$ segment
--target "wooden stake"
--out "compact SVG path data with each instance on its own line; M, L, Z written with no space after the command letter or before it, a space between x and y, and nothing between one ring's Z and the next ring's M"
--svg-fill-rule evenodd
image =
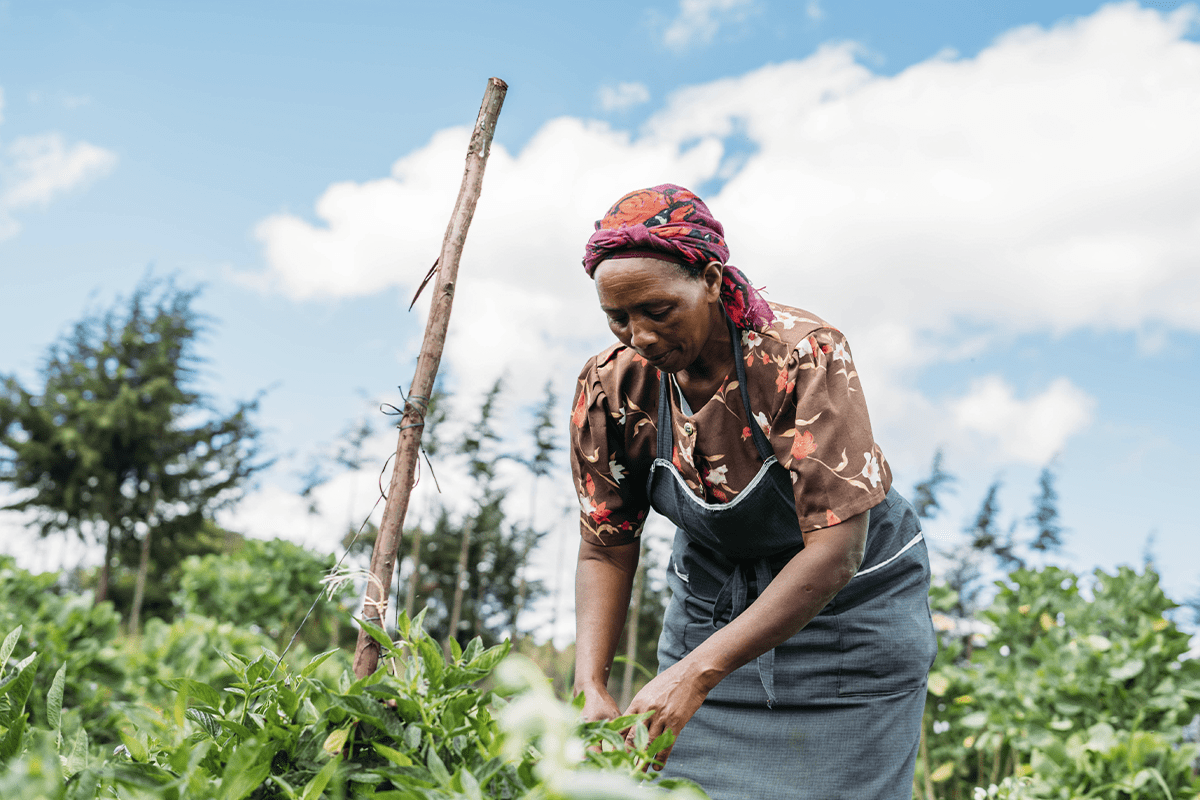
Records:
M443 241L424 338L401 421L395 461L380 529L373 550L368 584L362 610L365 619L383 628L390 586L415 473L426 406L431 395L444 347L460 260L468 229L480 195L484 171L497 120L508 88L506 82L492 77L488 83L467 152L465 171L457 201ZM360 631L354 659L354 673L361 678L375 671L379 658L379 645L364 631Z

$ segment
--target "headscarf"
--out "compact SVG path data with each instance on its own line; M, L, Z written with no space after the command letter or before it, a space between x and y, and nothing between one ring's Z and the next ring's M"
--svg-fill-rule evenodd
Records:
M661 185L631 192L616 202L603 218L595 223L596 232L588 239L583 260L584 269L591 277L600 262L607 259L643 256L665 256L698 275L709 262L716 261L724 265L720 297L726 313L737 328L744 330L762 330L774 319L774 315L761 295L738 269L728 264L729 250L724 239L722 224L714 218L705 203L688 189L672 184Z

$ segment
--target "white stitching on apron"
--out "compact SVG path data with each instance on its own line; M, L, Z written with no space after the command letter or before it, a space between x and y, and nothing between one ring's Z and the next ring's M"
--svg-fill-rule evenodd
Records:
M864 570L859 571L854 577L858 577L882 568L898 558L904 553L919 542L923 540L923 533L919 533L910 540L895 554L889 558Z

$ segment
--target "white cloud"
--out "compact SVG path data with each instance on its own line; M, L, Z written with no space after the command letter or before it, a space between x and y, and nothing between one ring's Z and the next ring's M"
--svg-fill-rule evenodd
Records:
M1010 385L998 376L989 376L975 382L967 395L950 404L950 410L957 425L965 430L983 435L1013 461L1037 465L1045 464L1062 450L1068 438L1086 428L1091 422L1095 406L1094 399L1064 378L1057 379L1041 393L1025 399L1018 398Z
M603 86L599 91L599 99L601 107L604 111L624 110L649 101L650 97L649 91L645 85L637 82L623 82L613 86Z
M824 10L821 7L819 0L809 0L805 8L806 15L813 21L819 21L824 18L825 14Z
M913 375L928 364L959 360L1022 334L1051 335L1075 330L1200 331L1200 155L1191 132L1200 109L1200 45L1183 37L1199 16L1191 6L1167 16L1124 3L1047 30L1030 26L1011 32L971 59L937 56L894 76L878 76L856 61L854 45L824 47L811 57L676 91L637 136L602 123L570 118L549 120L517 154L495 145L464 257L445 363L472 398L506 369L529 401L548 376L573 375L583 359L609 337L578 261L593 220L630 188L670 181L697 188L729 176L706 200L726 226L735 262L777 300L811 307L850 334L878 428L923 432L939 424L944 410L912 388ZM252 278L296 298L352 296L397 287L407 296L436 257L459 183L468 130L450 128L396 162L389 177L331 185L316 203L316 223L279 213L257 226L268 269ZM1067 393L1045 408L1062 410L1047 441L1064 442L1083 401Z
M667 28L664 34L664 43L674 49L681 50L698 43L702 44L711 42L723 22L729 19L739 19L752 5L752 0L680 0L678 15Z
M6 189L3 196L5 206L11 209L40 205L45 206L54 198L110 171L116 162L116 155L109 151L86 142L80 142L68 147L61 135L52 133L18 138L8 147L9 169L15 174L15 178Z
M0 173L4 179L3 187L0 191L0 239L16 233L19 227L11 212L32 207L45 207L55 198L81 187L111 171L117 160L116 155L110 151L86 142L68 145L60 134L48 133L17 138L6 148L0 161Z

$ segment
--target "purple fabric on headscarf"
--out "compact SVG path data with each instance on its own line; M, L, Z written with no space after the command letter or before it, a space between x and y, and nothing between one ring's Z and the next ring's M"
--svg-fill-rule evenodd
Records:
M726 263L729 257L723 227L700 198L685 188L672 184L663 184L651 188L634 191L621 198L596 225L596 230L586 245L583 266L590 277L602 261L624 251L647 251L660 252L680 262L685 268L697 273L712 260L724 266L721 299L727 314L738 328L762 330L775 318L766 302L740 271Z

